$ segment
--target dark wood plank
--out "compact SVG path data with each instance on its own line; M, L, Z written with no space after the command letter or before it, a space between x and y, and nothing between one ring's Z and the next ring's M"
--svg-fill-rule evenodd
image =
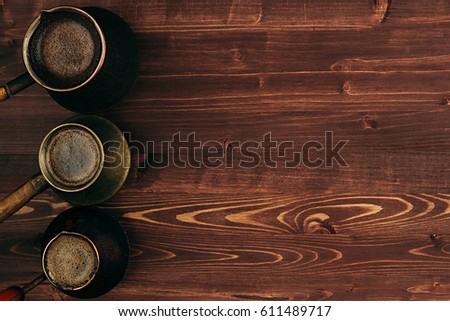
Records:
M448 207L450 199L448 194L368 195L345 194L320 196L294 195L264 195L234 198L204 194L197 196L182 194L168 194L149 198L147 193L131 193L103 207L119 218L128 232L132 248L132 256L127 275L122 284L102 299L213 299L217 300L230 299L335 299L448 299L450 295L445 275L449 272L448 240L449 236L445 227L449 219ZM3 276L0 286L39 273L39 236L48 221L58 212L68 207L65 203L55 202L53 198L40 197L18 216L3 224L2 245L7 251L3 251L0 271ZM29 299L70 299L64 296L58 298L47 285L40 291L36 290L30 293ZM17 265L24 274L17 276Z
M322 194L337 193L347 193L353 191L364 191L368 193L414 193L418 191L425 193L446 193L450 184L449 169L444 165L450 162L450 157L444 153L399 152L387 154L378 152L376 148L368 147L366 152L352 152L351 148L344 147L341 154L350 167L331 167L308 168L303 164L295 168L284 168L285 160L281 158L276 159L278 168L267 168L261 158L261 164L254 168L239 167L239 162L245 159L236 153L233 159L233 168L226 168L227 159L222 158L223 165L217 168L209 168L205 166L198 168L178 168L171 160L168 168L151 167L153 155L149 155L144 168L133 167L127 181L122 190L126 193L141 191L149 193L150 198L175 191L188 194L208 193L220 195L251 195L255 193L279 194L314 193ZM37 160L34 155L18 155L0 156L0 167L4 169L0 174L1 185L0 192L7 193L15 189L38 171ZM287 154L288 160L292 159L291 155ZM46 194L52 195L51 189ZM186 160L182 154L181 159ZM320 158L324 154L318 154Z
M132 27L138 30L145 30L161 27L176 28L184 30L202 28L244 27L273 26L285 27L294 26L320 26L327 27L331 25L335 27L368 27L373 23L378 23L379 19L374 4L369 1L358 1L344 0L333 2L311 2L307 1L289 2L253 1L217 1L213 0L192 2L188 1L144 1L134 0L126 2L115 0L106 2L104 6L118 13L131 23ZM4 18L8 23L19 19L15 17L21 17L20 22L32 19L40 8L49 8L62 4L58 1L23 2L19 7L7 4L3 6L3 10L12 14ZM80 0L75 0L70 4L81 6L92 5L92 3ZM22 24L14 29L22 28Z
M438 75L421 74L407 75L397 74L385 76L375 76L315 75L308 79L314 79L316 89L306 86L307 80L295 75L264 76L263 89L258 83L260 76L231 77L227 80L222 77L155 79L142 80L135 89L134 101L127 101L118 108L105 115L127 131L134 133L136 139L160 141L168 139L178 131L189 132L194 131L203 139L214 139L221 140L228 137L236 140L260 139L262 134L271 131L280 139L305 140L314 139L327 130L333 131L339 136L351 141L364 150L369 146L388 152L394 152L399 150L420 151L433 150L445 153L448 146L447 134L448 126L448 106L443 103L448 74L443 72ZM36 153L41 140L52 127L71 115L50 101L50 97L32 98L34 106L22 105L22 101L30 101L27 97L16 97L3 104L0 115L6 122L0 129L0 145L4 153L18 153L29 154ZM372 117L380 125L374 130L368 131L363 122L366 116ZM162 88L157 91L145 94L145 88ZM394 83L400 83L397 87L392 87ZM196 93L191 92L195 87Z

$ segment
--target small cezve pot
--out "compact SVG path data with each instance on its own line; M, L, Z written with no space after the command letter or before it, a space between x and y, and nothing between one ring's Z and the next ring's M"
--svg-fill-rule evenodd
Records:
M11 216L37 194L51 186L58 196L74 205L89 206L99 204L113 196L122 187L128 174L130 166L130 152L129 147L120 129L113 123L101 117L93 116L78 115L69 119L49 132L43 140L39 152L39 166L41 171L12 193L0 201L0 223Z
M108 292L121 281L125 273L129 256L129 244L125 233L120 225L112 216L93 208L85 208L79 207L67 210L56 217L48 227L44 235L42 246L42 266L47 279L59 290L71 296L85 299L99 296Z
M42 11L40 15L30 26L25 36L23 44L23 58L27 72L0 88L0 101L5 100L36 82L46 89L50 95L62 106L77 113L97 113L103 111L122 100L134 83L137 77L139 66L138 46L132 31L125 21L112 12L102 8L94 7L86 7L80 8L68 6L63 6Z

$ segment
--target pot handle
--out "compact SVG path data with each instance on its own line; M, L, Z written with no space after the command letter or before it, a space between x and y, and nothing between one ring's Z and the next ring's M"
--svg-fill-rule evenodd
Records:
M49 185L48 183L41 173L38 173L25 183L13 192L0 201L0 223L4 222L7 219L11 216L21 208L30 200L36 195L46 189Z
M7 288L2 291L0 291L0 301L23 301L25 297L25 295L21 287L16 286L12 286Z
M5 85L0 87L0 102L6 100L12 96L25 89L35 83L35 81L27 71L26 73L25 73L10 81Z
M26 284L22 287L16 286L12 286L7 288L2 291L0 291L0 301L21 301L25 299L25 294L46 280L46 277L44 273L43 273L30 282Z

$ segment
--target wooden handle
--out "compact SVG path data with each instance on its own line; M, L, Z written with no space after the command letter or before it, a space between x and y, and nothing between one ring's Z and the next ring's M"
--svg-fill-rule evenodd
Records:
M0 102L8 99L9 98L9 94L7 92L6 87L0 87Z
M27 293L46 280L46 277L44 273L43 273L30 282L26 284L22 287L17 286L13 286L9 287L2 291L0 291L0 301L21 301L25 299L25 294Z
M41 173L34 176L28 181L20 187L0 201L0 223L4 222L7 219L26 204L33 197L44 190L49 186L47 182Z
M13 95L25 89L35 83L35 81L27 71L26 73L25 73L10 81L4 86L0 87L0 102L6 100Z
M2 291L0 291L0 301L20 301L24 300L25 295L24 292L21 287L16 286L12 286Z

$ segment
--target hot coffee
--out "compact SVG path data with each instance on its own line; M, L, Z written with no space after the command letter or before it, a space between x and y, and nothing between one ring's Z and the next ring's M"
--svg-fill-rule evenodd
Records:
M63 186L66 188L74 188L83 186L93 181L99 173L102 167L102 152L100 144L93 133L80 126L74 125L69 125L61 127L50 135L46 140L45 145L44 162L46 170L46 175L49 180L55 184Z
M94 22L85 15L77 11L67 10L49 13L43 12L40 23L36 28L30 39L28 47L28 56L35 74L45 84L52 87L61 89L72 88L84 84L95 71L100 64L102 49L102 43L99 31L97 30Z
M47 90L51 97L62 106L77 113L93 114L102 112L115 105L122 100L136 81L139 67L139 56L137 43L132 31L128 25L121 17L106 9L95 7L86 7L60 6L44 11L32 22L25 35L22 48L23 60L27 71L21 75L0 86L0 102L10 98L36 82Z
M44 253L43 260L44 270L49 280L56 286L61 289L68 290L73 290L81 288L85 286L91 281L98 269L99 264L97 251L91 241L84 236L76 233L63 232L49 243Z

